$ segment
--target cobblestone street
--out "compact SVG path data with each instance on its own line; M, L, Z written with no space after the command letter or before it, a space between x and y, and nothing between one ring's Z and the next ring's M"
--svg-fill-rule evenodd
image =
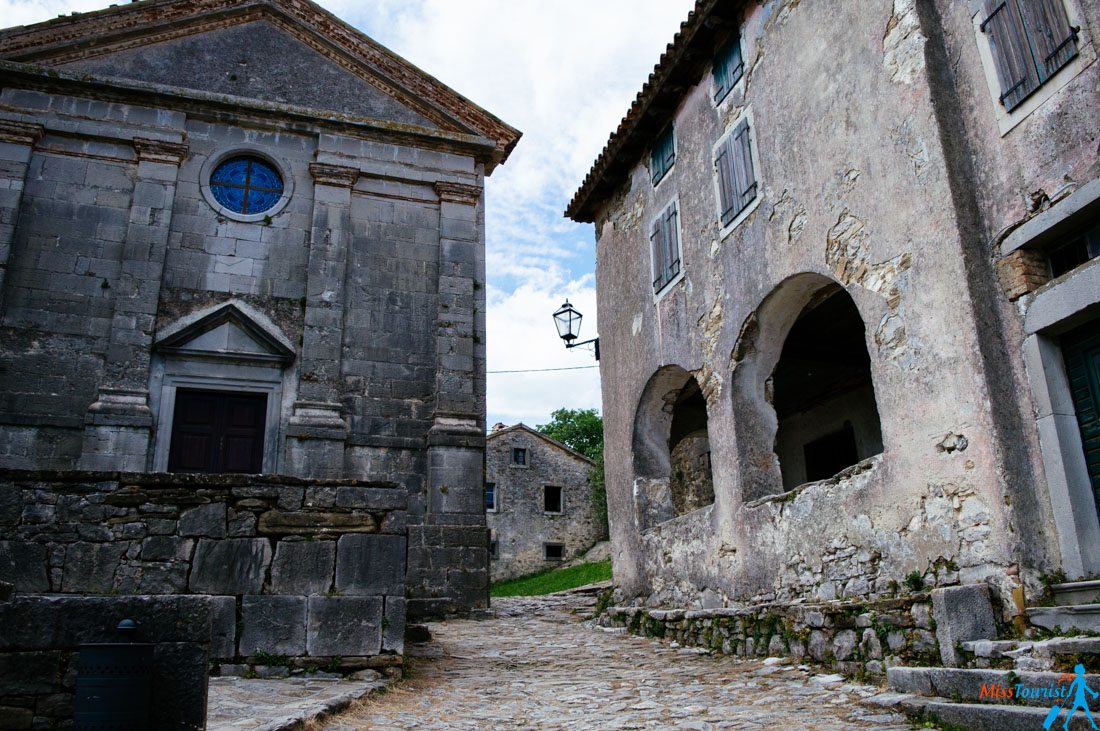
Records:
M459 730L514 729L772 729L909 731L905 718L881 706L890 696L876 687L849 684L838 676L820 675L813 669L778 660L743 662L602 629L583 619L592 608L592 597L570 596L494 600L495 620L457 620L431 625L434 640L414 663L412 677L354 710L329 720L325 731L432 729Z

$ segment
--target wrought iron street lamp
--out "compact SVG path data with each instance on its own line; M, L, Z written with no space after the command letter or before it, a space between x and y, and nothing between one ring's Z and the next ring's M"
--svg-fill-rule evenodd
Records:
M595 358L599 362L600 356L599 341L598 337L586 341L576 342L579 333L583 315L578 311L567 300L553 315L558 334L565 344L566 349L589 344L594 344Z

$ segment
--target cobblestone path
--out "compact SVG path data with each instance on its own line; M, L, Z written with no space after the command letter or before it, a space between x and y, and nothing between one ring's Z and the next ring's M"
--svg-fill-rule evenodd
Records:
M463 731L498 729L747 729L829 731L836 729L874 729L878 731L909 731L905 718L874 703L890 698L879 688L845 683L839 676L825 676L787 661L740 661L602 629L581 618L590 612L592 598L574 595L547 598L494 600L495 620L457 620L431 625L437 657L416 659L412 677L357 709L330 719L325 731L433 729Z

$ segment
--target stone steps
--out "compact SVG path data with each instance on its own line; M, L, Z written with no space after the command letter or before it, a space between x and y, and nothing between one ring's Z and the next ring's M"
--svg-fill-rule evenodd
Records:
M961 643L962 649L973 654L975 658L990 660L1005 659L1012 660L1017 671L1050 671L1061 659L1061 667L1067 667L1074 662L1073 656L1088 655L1100 655L1100 637L1058 637L1046 640L981 640Z
M1055 631L1075 630L1100 634L1100 604L1079 604L1062 606L1042 607L1031 607L1026 610L1030 623L1036 626Z
M911 717L921 719L937 719L973 731L1040 731L1051 709L1022 706L1009 706L954 702L944 698L932 697L922 698L916 697L902 701L898 708ZM1086 731L1092 728L1083 712L1077 711L1069 723L1069 731ZM1063 711L1050 727L1052 731L1061 731L1066 716Z
M1100 603L1100 581L1078 581L1055 584L1050 587L1057 605L1076 605Z
M894 667L887 670L888 684L893 691L919 696L951 698L960 701L1009 704L1013 706L1023 705L1048 709L1060 700L1056 697L1042 696L1028 697L998 698L995 693L982 693L983 687L989 690L999 688L1015 690L1017 683L1033 688L1057 688L1066 686L1057 682L1063 674L1052 672L1021 672L1002 670L968 669L928 667ZM1100 690L1100 675L1086 674L1086 679L1091 688Z

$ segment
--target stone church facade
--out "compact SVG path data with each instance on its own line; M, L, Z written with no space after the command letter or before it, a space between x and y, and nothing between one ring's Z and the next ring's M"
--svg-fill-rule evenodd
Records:
M1040 574L1062 570L1071 579L1097 574L1100 540L1097 528L1100 281L1097 45L1100 7L1090 0L832 3L828 8L783 0L749 3L699 0L567 208L568 217L595 224L608 494L616 584L623 600L644 599L651 605L698 607L894 596L902 588L988 583L1014 614L1013 602L1037 597Z
M258 473L310 480L372 480L398 484L408 496L406 580L410 614L420 614L487 606L487 534L482 507L485 428L484 185L518 140L519 132L322 9L305 0L162 0L125 5L0 32L0 467L8 470L94 471L98 473Z

